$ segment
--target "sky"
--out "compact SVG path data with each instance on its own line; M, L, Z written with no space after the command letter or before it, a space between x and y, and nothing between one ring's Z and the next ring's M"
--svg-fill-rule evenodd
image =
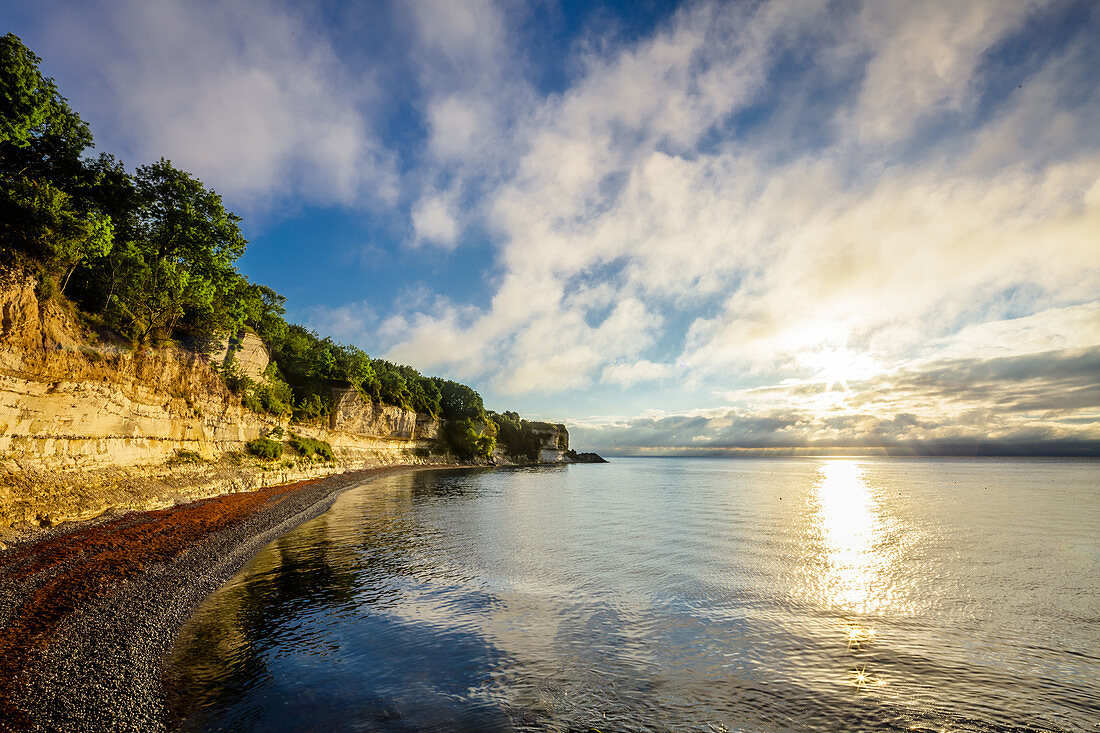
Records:
M567 423L575 447L614 453L736 455L754 451L895 452L1100 452L1100 3L1002 0L941 1L583 2L460 0L278 2L274 0L0 0L0 20L43 58L43 69L93 128L98 150L113 152L133 167L165 156L221 193L251 242L239 269L287 296L288 318L378 355L474 385L489 407Z

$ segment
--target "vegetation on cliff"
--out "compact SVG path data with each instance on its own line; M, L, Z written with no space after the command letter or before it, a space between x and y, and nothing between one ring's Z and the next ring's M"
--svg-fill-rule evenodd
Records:
M40 59L11 33L0 38L0 256L37 274L39 296L73 302L85 322L106 338L139 348L174 343L197 352L209 349L213 343L251 331L265 342L272 358L261 382L246 376L231 361L219 370L227 384L251 410L308 421L327 417L334 388L353 387L367 399L443 419L442 435L453 452L464 459L489 458L499 440L507 454L537 460L541 431L514 413L487 413L479 394L467 385L421 374L414 368L371 357L356 346L339 344L285 318L284 297L264 285L251 282L235 268L247 245L239 226L241 219L224 207L221 197L196 178L163 159L130 172L113 155L86 156L94 141L89 127L39 68Z

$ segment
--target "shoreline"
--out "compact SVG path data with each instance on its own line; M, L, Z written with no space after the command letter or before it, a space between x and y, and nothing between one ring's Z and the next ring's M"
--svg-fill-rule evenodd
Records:
M161 680L162 666L180 628L196 607L240 570L265 544L328 510L340 492L404 471L479 467L447 465L396 465L361 470L251 491L218 496L159 510L136 512L50 534L0 552L0 731L37 730L165 730L169 722Z

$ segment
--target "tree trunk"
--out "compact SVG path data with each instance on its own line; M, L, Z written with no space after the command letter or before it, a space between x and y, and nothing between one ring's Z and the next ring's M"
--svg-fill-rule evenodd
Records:
M81 260L79 260L73 264L65 278L61 287L60 292L63 296L64 295L68 282L75 270L78 266Z

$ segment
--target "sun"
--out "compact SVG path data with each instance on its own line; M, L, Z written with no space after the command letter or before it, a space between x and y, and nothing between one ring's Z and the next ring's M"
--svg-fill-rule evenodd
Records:
M869 354L846 348L824 347L812 352L803 353L799 358L800 363L816 371L810 381L825 384L825 392L832 392L836 387L845 392L850 391L850 382L865 379L878 371L875 361Z

